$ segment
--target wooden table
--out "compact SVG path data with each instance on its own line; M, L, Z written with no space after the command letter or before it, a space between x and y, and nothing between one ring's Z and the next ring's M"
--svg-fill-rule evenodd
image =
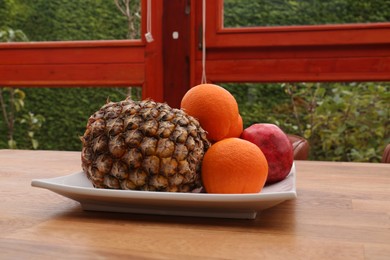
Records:
M378 164L296 161L298 199L285 202L262 212L255 220L221 219L188 217L180 217L83 211L78 203L45 189L31 187L31 180L37 178L47 178L66 175L80 170L80 154L76 152L5 150L0 151L0 259L84 258L93 259L105 258L150 259L330 259L390 259L390 164Z

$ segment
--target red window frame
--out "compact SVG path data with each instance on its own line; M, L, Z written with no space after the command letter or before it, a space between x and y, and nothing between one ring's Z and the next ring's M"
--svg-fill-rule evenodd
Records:
M337 81L390 81L390 23L354 24L328 25L293 26L223 28L223 0L215 1L207 1L206 24L206 36L207 56L206 71L208 80L212 82L256 82ZM195 50L196 55L193 82L199 82L202 73L201 54L199 50ZM202 18L198 15L195 22L201 29ZM198 14L201 14L202 6L199 0L196 7Z
M155 72L161 70L162 62L161 45L162 47L160 22L162 15L162 3L158 0L153 0L152 19L153 34L155 39L153 43L147 43L143 35L140 40L117 40L83 41L35 42L0 43L0 86L23 87L89 87L105 86L109 87L126 86L141 86L143 98L152 98L157 101L163 101L163 95L162 74ZM146 1L142 0L142 32L146 31Z

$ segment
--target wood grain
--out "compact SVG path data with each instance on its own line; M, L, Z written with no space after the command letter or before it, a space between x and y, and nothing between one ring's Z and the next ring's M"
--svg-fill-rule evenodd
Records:
M70 42L16 43L2 44L0 47L0 85L5 86L22 86L26 87L36 86L123 86L135 85L140 86L145 82L144 75L145 60L144 56L145 48L141 41L125 41L121 42L109 41L93 42L87 41L85 42Z
M147 215L103 212L84 212L78 203L48 190L30 187L31 180L37 178L47 178L66 175L80 170L80 152L0 150L0 245L0 259L7 259L91 258L168 259L360 259L390 259L390 165L386 164L296 161L298 199L285 202L277 206L264 211L254 220L241 220Z
M143 63L123 64L117 63L119 64L74 64L30 65L0 65L0 78L3 75L7 75L0 83L6 85L35 87L44 86L49 87L56 86L62 87L66 86L70 87L91 86L111 86L115 87L120 86L127 86L131 85L136 86L141 85L144 81L144 69L145 65ZM23 74L23 78L19 76Z
M276 82L289 82L293 81L297 82L344 81L368 81L383 80L385 81L390 79L390 57L356 57L354 58L345 58L341 59L335 58L298 58L292 59L288 58L254 59L241 59L209 60L207 63L208 78L213 82ZM201 77L201 60L196 61L196 78Z

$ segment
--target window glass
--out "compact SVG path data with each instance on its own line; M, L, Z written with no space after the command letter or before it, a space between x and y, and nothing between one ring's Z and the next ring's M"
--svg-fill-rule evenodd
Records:
M36 0L32 1L28 0L2 0L0 3L0 31L6 31L10 30L23 32L29 41L64 41L87 40L135 39L140 37L140 0L79 0L75 1L57 0ZM129 11L127 12L126 4L129 4ZM2 37L0 37L0 41L6 41ZM20 38L12 41L20 41Z
M349 83L278 83L266 84L240 83L220 84L234 95L239 105L240 113L243 119L244 128L256 123L270 123L278 125L285 133L298 135L307 139L310 144L310 159L314 160L380 162L384 148L390 141L390 87L390 83L371 82Z
M224 27L231 27L271 26L300 25L313 25L336 24L363 23L390 22L390 6L388 0L327 0L329 1L318 0L224 0Z

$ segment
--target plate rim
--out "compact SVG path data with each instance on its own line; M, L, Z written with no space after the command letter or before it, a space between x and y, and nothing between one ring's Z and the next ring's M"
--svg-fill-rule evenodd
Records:
M188 192L188 193L173 192L145 191L111 189L100 189L92 187L87 187L62 184L55 182L57 180L65 179L84 174L83 171L72 173L67 175L50 178L32 179L30 186L48 189L54 192L57 190L69 193L71 191L81 195L91 195L92 192L95 197L102 197L107 196L120 198L127 197L136 197L160 199L164 200L168 199L183 200L193 199L193 201L203 200L205 198L214 200L229 199L240 201L244 199L252 199L261 200L261 198L273 197L278 196L276 197L292 196L291 198L297 198L296 189L296 173L295 166L294 163L289 174L284 181L289 177L292 177L292 189L288 191L260 193L230 194L195 193Z
M286 190L280 191L268 191L264 193L226 194L195 193L191 193L148 191L125 190L113 189L99 189L92 186L86 187L86 176L82 170L78 172L56 177L39 179L32 179L31 186L34 187L43 188L80 203L83 210L92 211L122 212L161 215L171 215L205 217L255 219L258 212L275 206L285 201L297 198L296 183L296 171L294 163L289 174L285 179L277 183L270 185L284 185L280 183L286 181L288 186ZM74 178L81 178L79 187L74 185Z

